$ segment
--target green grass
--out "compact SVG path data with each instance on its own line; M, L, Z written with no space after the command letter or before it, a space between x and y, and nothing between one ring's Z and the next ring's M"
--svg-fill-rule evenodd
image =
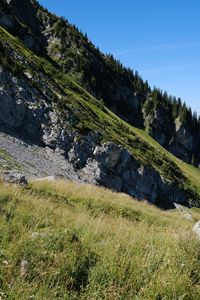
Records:
M200 242L192 233L193 222L200 216L198 211L193 212L194 221L185 220L182 213L174 211L162 211L146 203L133 200L127 195L114 193L108 190L93 186L62 181L50 182L33 182L25 189L0 182L0 266L0 294L3 299L40 299L44 300L65 299L110 300L135 299L149 300L164 299L200 299ZM28 262L27 270L22 275L20 266L23 259Z
M11 155L8 154L5 150L1 149L0 150L0 171L19 170L17 171L23 170L23 169L22 165L18 163L13 159Z
M200 185L200 169L197 168L189 164L188 164L181 160L176 157L165 149L159 144L151 137L142 130L140 129L134 128L138 135L142 136L143 139L148 143L154 147L165 153L166 157L167 155L169 159L173 160L188 178L188 179L192 181L194 185L196 185L198 188Z
M25 47L20 41L9 34L2 28L0 28L1 40L23 56L28 63L25 67L20 69L22 77L25 71L31 72L32 76L32 83L36 88L40 89L40 80L39 73L45 74L45 80L53 94L52 101L60 112L63 119L65 119L66 110L73 118L71 125L72 129L77 131L80 135L80 137L90 131L100 132L102 142L113 142L121 145L127 149L142 164L155 169L162 176L166 179L174 183L181 188L189 192L189 201L192 205L199 206L200 200L200 182L199 171L176 158L161 146L143 131L128 124L122 120L110 111L86 91L65 74L62 73L60 69L53 66L50 62L43 58L38 57Z

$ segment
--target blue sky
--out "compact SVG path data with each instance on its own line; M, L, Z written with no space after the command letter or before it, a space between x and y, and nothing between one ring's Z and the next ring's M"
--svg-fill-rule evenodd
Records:
M88 0L38 0L41 4L59 16L63 16L71 23L75 24L82 32L86 33L93 43L97 46L104 52L111 53L125 65L139 72L143 79L148 80L151 86L155 86L167 91L170 94L179 97L200 114L200 0Z

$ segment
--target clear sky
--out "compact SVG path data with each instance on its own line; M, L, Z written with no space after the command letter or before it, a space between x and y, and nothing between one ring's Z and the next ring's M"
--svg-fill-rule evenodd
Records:
M139 72L143 79L147 79L151 86L155 86L162 89L175 96L179 97L200 114L200 0L38 0L41 4L59 16L63 16L71 23L75 24L82 32L87 33L89 39L105 53L111 53L125 65Z

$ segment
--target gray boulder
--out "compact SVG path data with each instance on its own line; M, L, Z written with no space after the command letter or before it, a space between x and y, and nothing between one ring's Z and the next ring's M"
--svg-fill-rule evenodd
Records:
M9 172L4 172L2 177L5 182L18 184L23 185L27 185L28 181L26 175L19 173L15 171L11 171Z

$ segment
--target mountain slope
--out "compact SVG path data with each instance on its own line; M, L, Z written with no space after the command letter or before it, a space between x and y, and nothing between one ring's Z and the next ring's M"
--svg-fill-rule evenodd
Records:
M170 207L174 201L199 206L199 187L198 171L176 159L160 146L143 131L136 129L120 119L59 69L43 58L39 57L28 49L17 39L1 28L0 32L1 62L1 92L0 101L2 109L0 113L0 120L1 130L14 136L25 139L25 147L34 144L43 149L51 150L51 160L57 160L57 155L62 158L62 169L66 170L68 174L56 174L73 179L103 185L116 190L125 192L139 199L146 199L162 207ZM23 162L17 155L16 160ZM65 165L64 161L68 162L70 166ZM11 150L9 155L13 155ZM6 150L6 144L3 148Z
M61 67L62 72L69 75L78 83L99 100L103 99L106 106L121 118L133 125L145 129L153 138L169 151L181 159L198 167L200 160L199 144L200 136L200 123L195 112L194 114L184 103L181 103L181 99L173 97L157 89L151 90L147 82L144 82L138 74L127 68L124 68L120 62L115 60L112 55L103 55L89 40L86 35L84 35L75 27L62 18L59 18L52 14L42 7L35 0L10 0L12 1L1 0L0 13L0 24L11 33L19 37L26 45L30 49L41 56L45 57Z

